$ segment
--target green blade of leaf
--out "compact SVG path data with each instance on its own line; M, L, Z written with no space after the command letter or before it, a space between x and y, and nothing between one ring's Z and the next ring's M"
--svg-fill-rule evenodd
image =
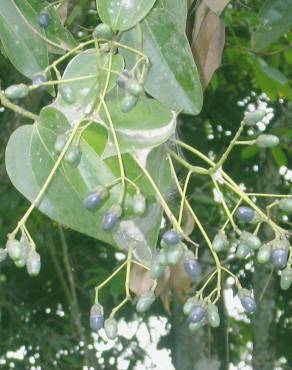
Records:
M272 153L272 154L275 161L279 167L284 166L286 166L288 162L285 152L279 147L275 147L271 149Z
M35 11L39 14L40 12L45 10L50 16L50 23L48 27L43 30L44 35L52 44L48 44L49 52L59 54L64 53L65 50L69 50L77 46L77 42L74 38L70 31L62 24L59 14L55 8L47 2L40 2L37 0L28 0ZM33 18L29 20L34 26L37 26L33 23Z
M269 46L281 36L292 28L292 2L289 0L266 0L259 12L260 23L258 27L252 36L252 48L257 51L261 50Z
M106 131L100 126L94 126L85 133L80 142L82 157L78 167L74 168L65 162L59 168L38 207L44 213L54 220L80 232L124 249L131 243L140 251L140 258L149 259L151 255L151 249L155 247L159 230L156 226L161 224L161 209L155 200L150 200L148 213L143 217L134 216L132 210L132 196L127 192L125 202L124 213L120 223L112 233L105 232L101 227L102 217L112 204L116 204L121 197L122 185L119 184L111 189L109 197L95 213L85 209L82 202L85 197L99 185L105 185L116 179L119 172L116 158L110 162L102 160L100 156L106 143L107 137ZM71 127L63 113L52 107L46 107L41 112L39 121L33 125L20 127L11 136L6 151L6 166L9 177L16 188L27 198L32 202L36 197L47 178L56 160L56 156L54 152L54 145L57 135L64 132ZM137 168L133 168L135 163L131 157L124 157L124 165L128 175L134 181L142 172L137 172ZM144 188L140 187L142 191L148 186L144 179ZM161 175L153 172L153 176L159 177Z
M140 98L137 105L128 113L123 113L120 108L119 100L115 95L115 98L108 100L107 104L110 115L114 125L118 140L120 149L122 153L154 147L163 143L174 133L176 125L176 115L164 106L158 101L144 97ZM105 158L116 154L116 150L110 130L109 131L109 140L103 156ZM103 109L101 112L101 117L105 123L107 122L107 118Z
M105 84L107 74L106 70L99 70L99 74L97 74L97 68L96 53L95 49L89 49L73 58L68 64L62 77L65 80L78 79L78 80L61 85L65 87L70 87L76 99L73 104L69 104L64 101L60 93L59 92L55 103L56 107L64 112L70 121L74 122L78 121L85 111L96 99L101 92ZM124 68L124 61L122 56L118 54L113 56L112 67L113 70L121 72ZM109 54L102 54L101 61L101 65L106 69L109 67ZM109 92L116 84L116 75L112 73L111 74L107 91Z
M153 9L141 24L143 31L144 40L143 44L144 48L144 52L150 59L151 64L146 78L145 87L146 91L155 98L168 107L178 112L181 111L191 114L198 114L202 107L203 95L198 72L186 36L179 29L171 14L163 9ZM137 36L134 29L124 34L123 41L124 43L133 47L137 46ZM133 60L129 58L129 54L125 52L126 58L127 66L133 64Z
M98 12L101 19L104 23L108 24L114 31L122 31L130 29L142 20L152 8L156 0L96 0Z
M178 25L182 33L183 32L184 33L186 29L186 25L188 9L188 5L187 0L157 0L155 4L155 8L158 8L163 9L171 13Z
M24 75L29 78L40 72L46 68L48 64L48 56L47 45L34 30L34 26L39 34L43 34L43 32L38 25L38 19L37 14L27 1L28 0L2 0L0 8L0 39L6 54L14 66ZM33 25L30 24L31 19L34 19Z

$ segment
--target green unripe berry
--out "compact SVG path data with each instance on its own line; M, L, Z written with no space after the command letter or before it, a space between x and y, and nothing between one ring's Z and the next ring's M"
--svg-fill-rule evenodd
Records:
M165 269L166 268L157 262L154 262L151 267L148 273L148 275L152 280L156 280L160 278L164 273Z
M177 265L183 256L184 254L184 250L183 245L179 244L180 245L169 247L166 251L167 257L167 261L169 265Z
M253 250L255 250L259 249L262 244L260 239L255 235L251 233L244 231L241 233L240 240L240 241L246 245Z
M292 269L287 267L286 269L282 271L280 281L280 286L282 290L288 290L290 287L292 283Z
M281 199L279 202L279 208L283 211L288 213L292 213L292 199Z
M249 253L250 253L250 249L249 246L244 243L240 242L240 243L237 248L236 253L237 254L235 254L237 258L242 259L246 258Z
M4 92L5 96L9 99L13 100L14 99L18 99L23 98L27 96L29 92L29 90L28 86L22 83L23 84L12 85L7 88Z
M264 117L266 115L264 111L259 109L252 112L249 112L245 114L244 121L248 126L252 126L261 121Z
M189 297L191 298L188 298L183 307L183 312L186 316L190 315L191 312L195 306L198 302L197 298L193 297Z
M41 262L39 252L38 254L35 250L31 250L28 255L27 258L26 266L28 274L31 276L36 276L39 274L41 266Z
M130 76L129 77L129 72L126 70L124 70L123 73L117 76L116 81L118 86L123 89L126 87L126 83L128 80Z
M274 135L266 134L262 134L261 136L260 134L256 140L256 144L261 148L270 148L274 147L278 145L280 141L278 137Z
M123 113L127 113L133 109L137 103L138 102L138 98L131 95L126 95L121 102L121 110Z
M144 91L143 86L135 79L129 79L126 85L126 89L130 95L135 96L133 97L138 97L142 95Z
M115 318L108 318L104 323L104 329L106 334L108 338L114 340L118 335L118 326L117 322Z
M136 308L137 312L142 313L148 310L152 304L155 300L155 294L151 291L140 296L137 303Z
M68 135L66 134L61 134L57 136L54 146L54 149L56 153L60 154L63 150L65 146L68 139Z
M25 266L27 262L28 255L31 247L28 241L24 241L22 240L18 243L20 243L21 251L19 259L15 260L15 265L19 268L21 268Z
M220 318L217 306L212 304L209 304L207 310L207 319L211 327L215 328L219 327L220 323Z
M114 34L111 28L107 24L101 23L99 24L98 24L93 32L93 36L96 38L103 39L112 40L112 39L114 36Z
M216 252L220 252L224 250L228 247L229 243L225 233L223 231L219 231L215 236L213 240L213 248Z
M202 329L205 323L204 320L202 320L198 322L193 322L189 323L188 327L191 332L196 332L201 329Z
M0 248L0 262L4 261L7 257L7 249Z
M157 259L158 259L159 264L163 266L167 266L168 264L168 262L166 250L162 249L161 251L160 249L160 252Z
M79 146L75 145L72 145L67 151L64 158L66 162L70 164L72 167L76 167L79 165L81 158L82 154Z
M271 246L268 244L263 244L259 249L257 255L257 260L260 264L264 264L268 262L270 260L271 254Z
M140 216L144 215L144 214L146 210L146 200L144 196L140 193L138 193L134 195L133 200L133 209L134 213Z
M16 260L20 259L21 257L22 250L21 249L21 245L19 241L15 239L8 239L6 246L7 251L10 258L15 261Z
M76 101L76 97L74 92L71 87L63 85L60 85L58 90L63 100L68 104L72 104Z

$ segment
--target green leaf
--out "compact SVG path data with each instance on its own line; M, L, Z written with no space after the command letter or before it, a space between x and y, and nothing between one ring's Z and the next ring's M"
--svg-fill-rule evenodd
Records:
M271 149L273 157L275 160L275 161L279 167L284 166L286 166L288 162L285 152L279 147L275 147Z
M98 94L101 93L105 85L107 75L107 71L99 70L99 75L97 75L97 70L96 53L95 49L90 49L77 55L69 62L62 77L63 80L78 79L77 81L69 82L61 85L71 89L76 99L73 104L67 104L63 99L59 92L57 97L56 106L65 113L70 121L77 121L84 115L84 111L96 100ZM122 56L118 54L113 56L112 69L121 72L124 68L124 61ZM109 68L109 54L102 54L101 59L101 65L105 68ZM112 73L111 74L107 91L110 91L115 85L117 76Z
M48 58L47 43L38 35L43 35L43 30L39 27L37 14L27 1L28 0L2 0L0 8L0 39L6 54L16 69L28 78L32 78L36 74L40 72L46 68L48 64Z
M136 106L129 113L123 113L120 108L119 98L115 97L115 98L108 100L107 103L108 108L117 136L121 153L153 147L163 143L174 133L176 125L176 115L164 106L158 101L144 97L140 98ZM106 158L112 155L116 155L116 150L112 136L109 130L109 140L102 158ZM106 114L103 109L101 112L101 117L108 127L108 122Z
M54 7L47 2L40 2L37 0L29 0L30 3L35 10L38 14L44 10L49 14L51 20L49 26L43 31L44 35L51 43L48 43L49 52L59 54L64 52L64 51L72 49L78 45L77 41L75 40L73 36L67 28L63 26L62 22L61 22L59 14Z
M285 98L291 100L292 98L292 90L289 84L289 82L285 75L278 70L269 66L264 60L258 58L256 63L251 64L254 70L255 79L258 85L270 98L275 100L280 97Z
M130 29L142 20L152 8L156 0L96 0L98 12L102 22L108 24L115 31L122 31Z
M144 52L150 59L151 64L146 78L145 87L146 91L155 98L168 107L178 112L181 111L191 114L198 114L202 107L202 90L197 69L186 37L180 30L177 24L170 13L163 9L153 9L151 12L141 24L144 38ZM124 34L123 42L128 45L136 48L137 42L135 29ZM128 53L125 53L127 65L133 63Z
M280 36L292 29L292 2L289 0L266 0L259 12L259 19L260 17L259 25L255 31L252 36L252 46L254 50L258 51L263 49L267 47L272 43L277 40Z
M122 190L121 183L110 189L110 196L98 210L94 213L85 209L82 204L84 197L99 185L104 185L116 179L119 175L117 159L110 161L103 161L100 156L106 143L107 137L105 129L98 124L86 130L80 141L82 155L81 162L77 168L73 168L64 161L59 168L38 207L44 213L54 220L80 232L124 249L131 244L135 246L140 259L144 258L148 263L151 257L151 250L156 245L161 217L161 209L154 199L149 201L149 210L144 217L133 216L131 204L133 199L128 191L125 200L124 214L119 225L113 233L106 233L101 226L101 219L110 206L117 203L120 198ZM28 199L32 202L36 197L47 178L56 160L53 148L57 135L68 130L70 126L65 116L59 111L52 107L46 107L41 112L38 122L33 125L22 126L13 133L9 141L6 151L6 166L8 174L14 186ZM142 174L135 168L135 162L129 155L124 158L124 163L127 174L133 181ZM144 185L141 189L147 197L147 182L144 178ZM160 174L154 173L155 179L159 178Z
M155 4L155 8L158 8L163 9L171 13L178 25L182 33L183 32L184 33L186 29L186 25L188 9L188 1L186 0L157 0Z
M244 161L245 160L249 159L257 155L260 151L259 147L256 145L251 145L246 147L241 150L241 157Z

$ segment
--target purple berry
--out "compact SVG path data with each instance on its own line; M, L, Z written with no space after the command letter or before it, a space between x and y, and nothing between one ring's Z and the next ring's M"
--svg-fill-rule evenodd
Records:
M101 329L103 327L104 323L104 316L100 314L98 315L90 315L90 326L93 331L97 331Z
M242 206L238 208L236 212L236 215L239 221L246 222L250 222L254 219L255 215L255 211L251 208L246 206Z
M240 298L241 303L246 312L252 313L256 311L256 303L254 299L250 296L244 296Z
M286 266L288 257L288 249L278 248L277 249L273 249L271 255L271 260L274 266L278 268L282 268Z
M191 259L187 259L184 264L184 268L187 273L190 277L194 277L198 276L201 272L201 268L197 260Z
M180 237L177 231L173 230L169 230L165 232L162 237L162 240L166 245L171 246L177 245L180 241Z
M204 318L206 314L206 310L205 307L199 304L198 304L194 306L189 316L189 321L194 323L199 322Z

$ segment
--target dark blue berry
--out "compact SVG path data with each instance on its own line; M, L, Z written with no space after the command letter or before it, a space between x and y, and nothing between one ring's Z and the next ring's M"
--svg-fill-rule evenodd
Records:
M103 327L104 323L104 316L100 314L96 315L90 315L90 326L93 331L97 331L101 329Z
M206 310L204 306L200 305L195 305L192 310L189 316L189 321L194 323L199 322L204 318L206 314Z
M185 261L184 266L185 270L190 277L195 277L199 275L201 271L201 268L197 260L191 259L189 259Z
M102 226L104 230L109 231L113 229L116 224L118 220L118 216L114 213L113 212L109 212L105 214L102 221Z
M177 245L180 241L180 237L178 233L174 230L170 230L168 231L167 231L163 234L162 239L165 244L170 246Z
M271 255L271 260L274 266L278 268L282 268L286 266L288 257L288 251L289 250L280 248L278 249L273 249Z
M239 221L246 222L250 222L254 219L255 215L255 211L251 208L246 206L242 206L238 208L236 212L236 215Z
M87 209L94 209L98 207L101 203L102 202L102 198L101 198L100 194L98 194L94 192L95 193L91 193L84 199L83 203L83 206Z
M252 313L256 311L256 303L254 299L252 297L248 296L244 296L240 298L241 303L246 312Z
M39 15L39 23L40 27L45 29L46 28L48 27L51 22L51 20L50 15L46 12L41 12Z

